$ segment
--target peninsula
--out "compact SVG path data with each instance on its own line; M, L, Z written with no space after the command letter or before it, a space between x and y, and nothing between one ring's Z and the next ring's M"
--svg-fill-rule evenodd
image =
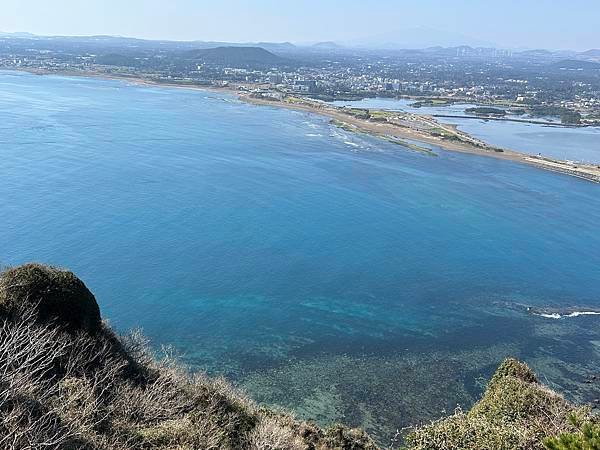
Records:
M399 144L407 146L407 141L416 141L436 146L446 150L492 157L527 164L543 169L561 173L600 183L600 164L577 163L540 156L533 156L514 150L495 147L460 130L455 126L438 122L435 117L394 111L337 107L327 103L294 96L284 96L279 99L251 93L238 91L240 98L252 104L276 106L323 115L331 118L333 123L347 130L371 134Z

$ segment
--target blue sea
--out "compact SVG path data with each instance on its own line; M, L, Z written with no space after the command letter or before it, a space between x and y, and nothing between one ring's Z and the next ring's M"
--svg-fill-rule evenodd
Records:
M521 357L536 369L544 381L576 401L596 399L599 387L583 382L600 367L600 316L564 317L574 311L600 311L600 185L516 163L434 149L431 155L334 127L326 118L278 108L248 105L227 94L182 89L140 86L118 81L0 72L0 265L38 261L71 268L97 296L104 317L122 333L141 327L157 347L170 344L193 369L227 377L261 403L282 406L324 424L339 422L364 427L384 443L401 427L430 420L477 400L494 368L507 356Z

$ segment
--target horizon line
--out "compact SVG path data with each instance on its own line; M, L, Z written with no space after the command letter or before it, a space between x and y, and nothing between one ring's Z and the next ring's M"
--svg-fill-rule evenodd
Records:
M7 32L0 30L0 38L5 37L28 38L26 37L45 38L104 38L127 39L151 42L197 43L240 44L246 45L251 44L259 44L282 45L289 44L298 47L310 47L320 44L329 43L334 44L342 49L371 50L385 50L390 51L390 48L382 48L385 46L398 45L391 42L383 42L376 44L349 45L333 40L301 42L288 40L280 41L239 41L217 40L187 39L153 38L148 38L122 35L100 34L92 34L88 35L74 34L38 34L25 31ZM466 47L474 49L491 49L518 52L534 51L565 52L571 52L577 54L582 54L591 51L600 49L600 47L591 47L586 50L560 49L554 49L542 47L531 47L513 48L497 46L475 46L467 44L451 45L447 46L441 45L417 47L405 47L399 46L396 50L425 50L435 48L455 48Z

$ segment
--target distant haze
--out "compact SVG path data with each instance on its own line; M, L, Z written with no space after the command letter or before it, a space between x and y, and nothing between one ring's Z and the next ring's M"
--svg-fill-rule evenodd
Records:
M368 47L389 48L398 47L410 49L426 48L439 46L444 47L452 47L466 45L474 47L497 47L502 45L495 42L481 39L461 33L441 30L424 27L415 27L395 31L378 33L371 36L364 36L359 39L353 39L347 42L347 45L359 47Z
M361 0L304 0L300 2L283 2L275 0L232 0L225 2L198 0L59 0L2 0L2 12L0 16L0 30L7 32L28 32L44 35L116 35L155 39L245 42L254 41L310 43L329 41L348 45L415 48L464 45L512 48L538 48L582 50L600 47L600 29L597 25L600 14L600 3L596 0L573 0L566 2L551 0L506 0L499 2L476 0L423 0L419 1L383 0L368 2Z

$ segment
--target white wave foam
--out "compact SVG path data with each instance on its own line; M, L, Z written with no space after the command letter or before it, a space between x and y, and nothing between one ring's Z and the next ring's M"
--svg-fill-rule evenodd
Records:
M559 319L562 317L561 315L557 313L551 314L539 313L541 314L535 314L541 317L553 319Z
M545 318L553 319L572 318L583 316L600 315L600 312L594 311L575 311L567 314L551 313L532 313L535 315Z
M588 311L575 311L577 312L573 312L565 316L566 317L576 317L590 315L600 315L600 312Z

